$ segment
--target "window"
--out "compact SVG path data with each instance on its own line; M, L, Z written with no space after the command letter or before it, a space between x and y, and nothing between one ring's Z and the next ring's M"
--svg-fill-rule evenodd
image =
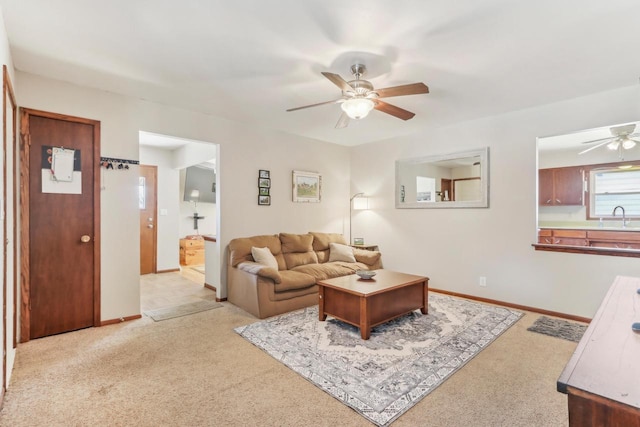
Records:
M640 218L640 167L636 166L627 169L617 168L611 168L595 169L590 171L590 207L589 216L592 218L613 218L612 212L616 206L620 206L624 207L627 218ZM617 211L617 216L621 216L621 212Z

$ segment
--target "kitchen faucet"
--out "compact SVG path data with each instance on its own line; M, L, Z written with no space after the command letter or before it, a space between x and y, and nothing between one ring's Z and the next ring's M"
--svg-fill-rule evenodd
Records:
M617 206L613 209L612 216L616 216L616 212L619 207L622 211L622 228L626 228L626 223L625 210L623 206Z

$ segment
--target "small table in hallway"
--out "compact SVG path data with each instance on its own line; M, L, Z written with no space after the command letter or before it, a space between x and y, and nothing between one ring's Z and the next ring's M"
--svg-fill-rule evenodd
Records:
M428 277L407 274L381 269L372 280L363 280L354 274L337 278L318 281L319 293L319 320L324 321L328 315L360 328L362 339L367 340L370 336L371 328L408 313L419 308L423 314L428 314Z

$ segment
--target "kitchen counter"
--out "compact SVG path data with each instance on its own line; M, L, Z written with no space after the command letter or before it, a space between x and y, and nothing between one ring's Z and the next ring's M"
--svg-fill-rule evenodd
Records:
M538 250L617 256L640 257L640 229L632 227L605 227L577 225L578 226L546 226L538 228L538 243L533 245Z

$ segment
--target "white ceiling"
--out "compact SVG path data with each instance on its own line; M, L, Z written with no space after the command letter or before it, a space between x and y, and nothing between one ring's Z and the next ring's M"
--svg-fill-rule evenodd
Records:
M493 115L636 84L640 75L640 26L635 24L640 15L639 0L415 0L320 1L300 0L108 0L0 0L15 67L19 70L211 114L256 127L268 128L345 145L356 145L420 131L424 128ZM387 101L417 114L406 122L377 111L341 130L333 128L341 111L337 104L290 112L285 109L339 98L341 91L319 73L328 70L350 81L349 66L359 60L370 70L366 77L378 88L417 82L427 83L431 94L391 98Z

